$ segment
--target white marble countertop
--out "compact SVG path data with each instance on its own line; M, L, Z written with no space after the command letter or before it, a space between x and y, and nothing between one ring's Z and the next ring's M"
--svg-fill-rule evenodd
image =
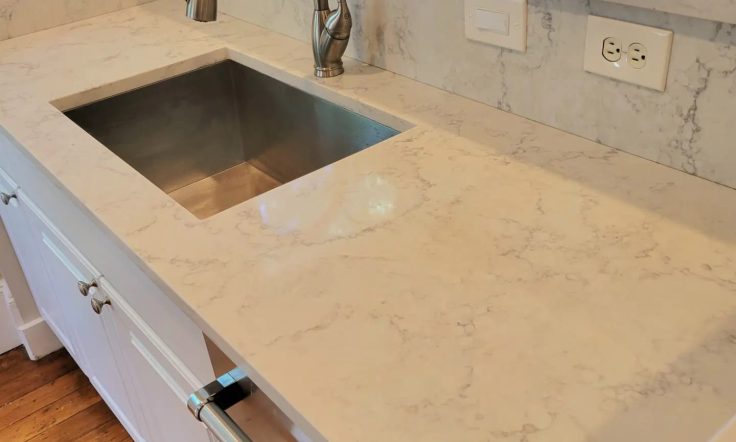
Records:
M736 191L728 189L371 67L349 61L345 77L323 81L312 78L311 49L305 44L225 16L217 23L186 22L180 0L164 0L0 43L0 125L137 259L161 284L175 302L247 370L268 394L314 438L335 441L702 441L714 435L736 412ZM66 118L50 102L68 107L228 57L383 122L411 129L390 140L201 222Z

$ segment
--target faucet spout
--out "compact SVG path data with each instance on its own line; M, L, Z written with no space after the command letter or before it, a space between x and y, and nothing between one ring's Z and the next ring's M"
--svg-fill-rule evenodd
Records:
M322 78L334 77L344 73L342 58L348 46L352 28L352 17L346 0L339 0L336 10L330 10L329 0L314 0L314 9L312 29L312 41L314 60L315 76ZM185 0L187 17L194 20L205 22L217 20L217 0Z
M217 18L217 0L186 0L186 14L188 18L198 21L204 22L215 21Z
M330 12L328 0L315 0L315 9L313 20L312 40L315 63L315 76L325 78L341 75L344 71L342 57L348 45L352 27L352 17L346 0L339 0L337 8Z

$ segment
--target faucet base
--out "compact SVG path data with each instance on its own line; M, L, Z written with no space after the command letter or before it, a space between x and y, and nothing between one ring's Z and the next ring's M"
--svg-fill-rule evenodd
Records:
M329 78L338 76L344 73L344 69L343 66L333 66L331 67L315 67L315 76L319 78Z

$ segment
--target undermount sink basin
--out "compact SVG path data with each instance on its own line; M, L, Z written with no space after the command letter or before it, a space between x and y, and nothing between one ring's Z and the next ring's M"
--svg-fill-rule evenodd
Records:
M228 60L106 99L66 111L68 117L196 216L203 219L396 135L398 131L332 103L311 95L237 63Z

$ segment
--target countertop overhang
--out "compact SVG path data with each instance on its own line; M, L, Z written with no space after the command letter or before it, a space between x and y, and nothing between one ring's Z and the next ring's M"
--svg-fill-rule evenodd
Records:
M488 440L571 441L665 440L669 442L709 439L736 413L736 191L726 188L358 62L347 60L347 75L326 81L312 78L312 51L306 44L224 15L216 23L187 22L179 0L159 1L0 43L0 128L114 237L200 327L246 370L283 410L316 440L408 441ZM110 95L227 57L360 113L406 131L400 135L201 222L70 121L55 106L68 107Z

